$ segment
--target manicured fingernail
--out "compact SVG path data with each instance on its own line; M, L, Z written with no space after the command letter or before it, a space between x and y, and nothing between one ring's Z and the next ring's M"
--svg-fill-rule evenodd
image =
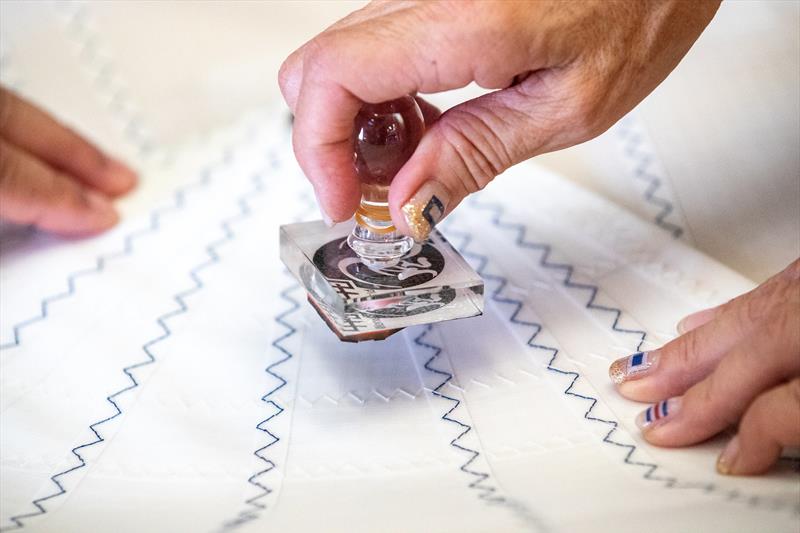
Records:
M319 196L315 190L315 195L318 207L324 223L328 228L332 228L335 224L332 219L327 213L323 207L323 205L319 198Z
M676 415L680 407L680 398L675 397L665 400L652 405L638 415L635 422L638 427L643 430L652 428L654 426L663 424Z
M676 327L677 332L681 335L698 327L710 321L714 317L717 308L710 308L693 313L680 320Z
M637 379L646 375L655 368L658 361L658 351L651 351L649 352L639 352L627 357L621 358L613 362L609 368L609 375L612 381L618 385L626 381Z
M402 211L411 236L417 241L423 241L427 239L434 227L445 215L450 197L446 188L435 180L430 180L423 184L418 190L402 207Z
M733 467L739 453L739 440L738 435L732 438L718 458L716 466L717 470L720 474L727 475L733 474Z

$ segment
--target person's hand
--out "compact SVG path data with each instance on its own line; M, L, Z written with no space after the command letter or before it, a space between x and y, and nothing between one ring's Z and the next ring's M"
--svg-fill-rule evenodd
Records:
M111 158L74 132L65 127L41 110L0 86L0 217L13 223L28 224L63 235L84 235L96 233L114 225L119 218L109 199L129 191L136 183L136 174L122 163Z
M679 337L657 350L620 359L611 365L610 374L620 393L633 400L657 402L639 415L637 422L649 442L663 446L683 446L700 442L738 423L738 431L718 459L717 467L720 473L742 475L764 473L775 463L784 446L800 446L800 258L786 269L754 290L718 307L701 311L684 318L678 325Z
M359 182L353 168L353 120L363 102L377 103L410 94L436 92L462 87L474 81L484 88L501 89L452 108L431 124L437 113L426 113L429 128L416 151L392 182L389 199L393 221L399 230L418 239L426 237L405 223L403 206L425 205L434 190L448 213L467 195L480 189L506 168L530 157L583 142L606 130L654 89L680 61L716 12L720 0L689 2L684 0L632 1L593 0L563 1L457 1L374 2L340 21L295 51L281 67L279 82L285 99L294 114L294 149L300 165L314 187L323 211L333 221L344 221L354 213L360 198Z

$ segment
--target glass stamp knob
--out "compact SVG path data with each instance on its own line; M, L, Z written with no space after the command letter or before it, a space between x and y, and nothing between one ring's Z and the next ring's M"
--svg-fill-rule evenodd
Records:
M413 247L414 239L399 234L392 222L388 206L388 191L393 178L414 152L422 137L425 128L421 110L412 96L406 96L395 100L374 104L364 104L354 120L353 153L355 169L361 183L362 198L355 216L356 224L346 242L367 266L384 267L395 263Z

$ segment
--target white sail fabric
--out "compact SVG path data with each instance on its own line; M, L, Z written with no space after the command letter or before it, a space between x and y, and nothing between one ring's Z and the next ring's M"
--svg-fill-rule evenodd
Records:
M688 448L664 449L645 444L632 420L644 406L619 397L606 375L613 359L658 346L674 336L674 324L685 314L726 300L753 287L753 283L692 248L669 232L531 163L515 167L457 209L441 230L485 279L487 308L483 317L407 329L382 342L342 343L325 326L278 259L278 225L317 217L311 192L290 152L288 115L278 106L252 110L235 123L172 146L158 145L138 122L132 94L111 90L124 78L90 40L58 44L61 33L83 15L68 11L41 22L54 25L38 51L3 50L21 92L53 107L108 148L132 159L143 172L140 188L122 203L123 223L93 240L64 240L5 225L0 256L0 529L40 531L360 531L796 531L800 486L794 460L783 460L771 474L753 479L717 475L713 464L727 436ZM84 54L93 54L104 67L87 72Z

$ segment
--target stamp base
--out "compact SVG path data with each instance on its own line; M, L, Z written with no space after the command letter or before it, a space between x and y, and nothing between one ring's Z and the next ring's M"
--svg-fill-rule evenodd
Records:
M307 291L309 301L331 330L343 341L381 340L406 327L481 315L483 311L483 283L480 277L440 233L435 230L424 244L417 243L397 264L384 267L364 264L345 242L354 224L344 223L328 229L322 221L314 221L280 226L280 250L281 260Z

